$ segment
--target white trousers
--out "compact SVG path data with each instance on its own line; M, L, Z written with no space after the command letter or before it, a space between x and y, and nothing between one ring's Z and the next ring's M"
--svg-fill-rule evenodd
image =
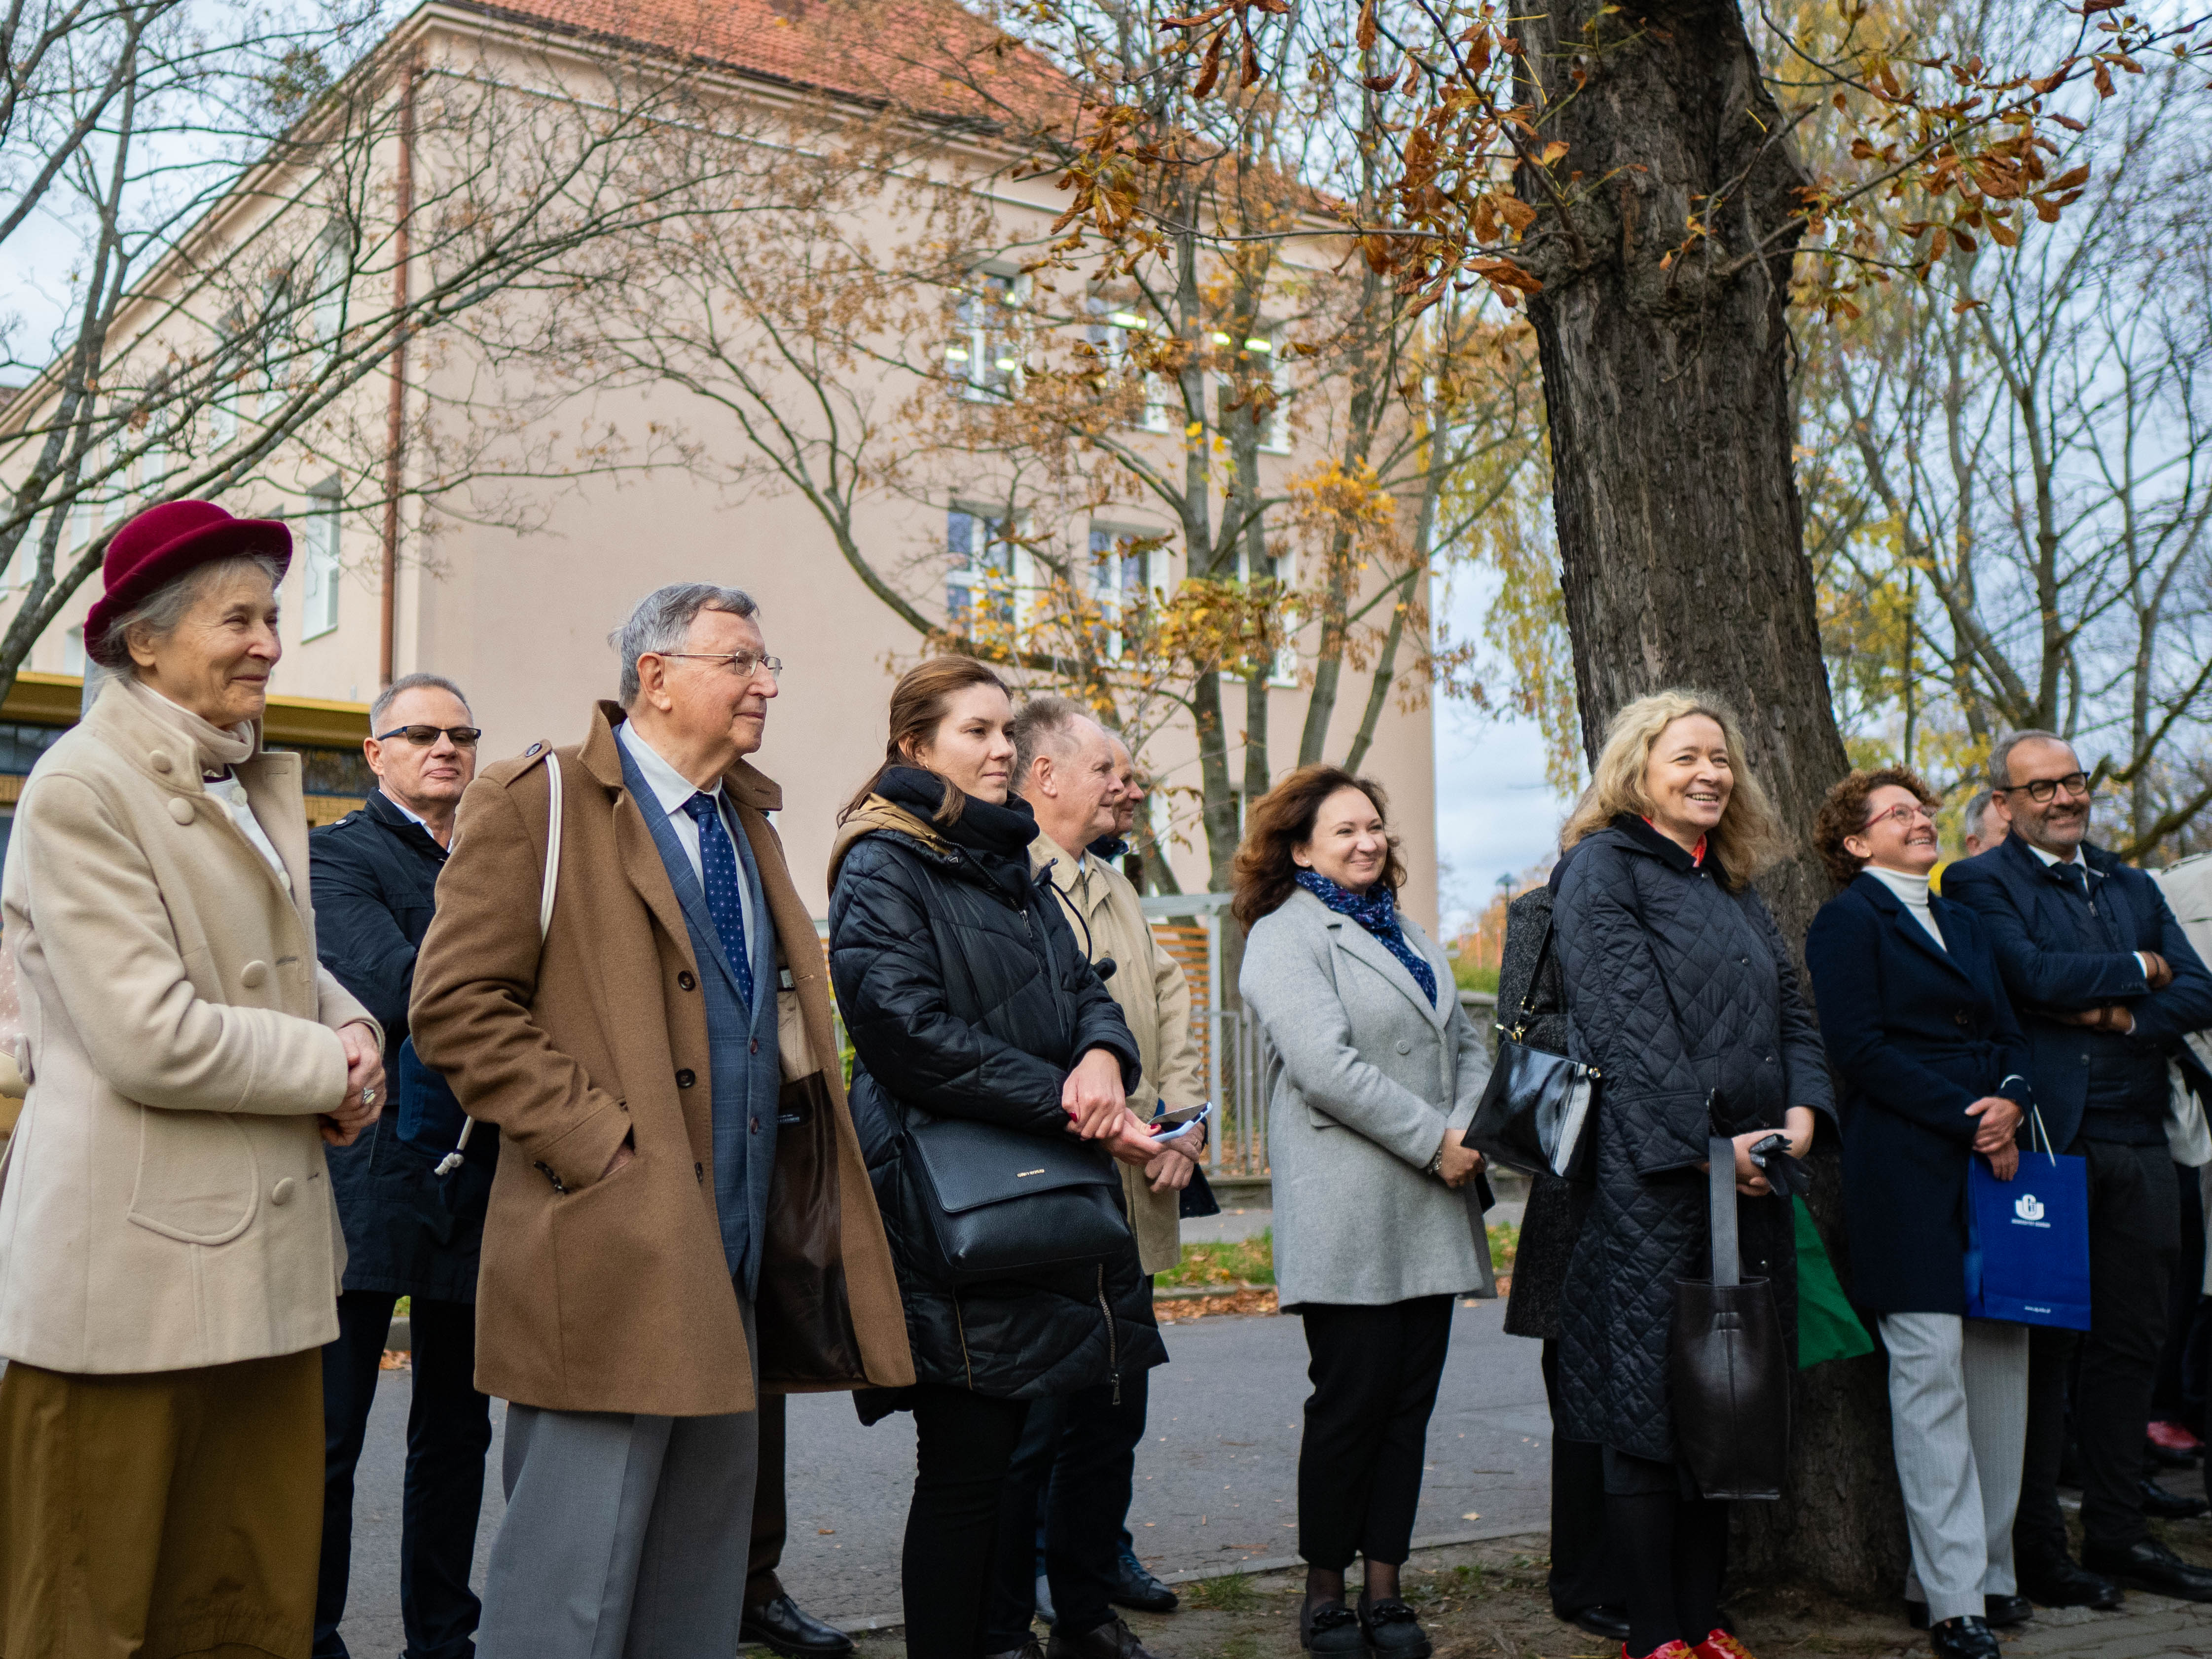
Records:
M1889 1357L1888 1376L1895 1457L1906 1510L1912 1560L1905 1592L1909 1600L1926 1601L1931 1621L1984 1613L1986 1596L2016 1593L2011 1534L2021 1486L2027 1405L2028 1329L2025 1327L1931 1312L1882 1315L1880 1330Z

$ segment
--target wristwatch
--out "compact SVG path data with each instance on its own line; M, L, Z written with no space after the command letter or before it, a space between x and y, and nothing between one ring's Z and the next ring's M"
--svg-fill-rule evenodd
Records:
M1435 1176L1441 1177L1443 1150L1443 1144L1440 1142L1439 1146L1425 1167L1425 1173Z

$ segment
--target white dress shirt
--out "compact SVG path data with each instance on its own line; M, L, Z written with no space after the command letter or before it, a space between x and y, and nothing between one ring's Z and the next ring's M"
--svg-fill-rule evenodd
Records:
M703 891L704 878L698 825L684 806L693 795L701 792L638 734L632 722L625 721L616 729L616 737L638 767L687 857L693 874ZM718 779L709 791L742 871L745 854L736 850L742 831ZM759 937L749 884L740 878L738 889L748 950L757 954Z

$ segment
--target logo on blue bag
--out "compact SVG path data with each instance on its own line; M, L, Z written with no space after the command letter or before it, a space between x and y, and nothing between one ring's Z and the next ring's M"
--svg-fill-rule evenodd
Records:
M2032 1194L2024 1194L2014 1202L2014 1208L2016 1216L2022 1222L2033 1224L2043 1222L2045 1211L2043 1203Z

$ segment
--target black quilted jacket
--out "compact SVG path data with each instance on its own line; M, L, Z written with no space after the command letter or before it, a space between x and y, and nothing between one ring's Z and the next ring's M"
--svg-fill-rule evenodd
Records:
M833 866L830 920L832 981L855 1054L849 1101L893 1254L918 1380L1013 1399L1060 1394L1133 1375L1167 1359L1134 1249L1103 1267L954 1288L937 1281L925 1199L902 1172L897 1132L906 1102L939 1115L980 1119L1041 1136L1066 1133L1060 1094L1069 1072L1088 1049L1103 1047L1120 1059L1126 1087L1137 1083L1139 1052L1118 1007L1079 946L1056 901L1030 881L1027 845L1036 831L1003 825L1011 851L988 844L987 825L1028 811L969 805L962 823L948 830L928 821L939 787L929 775L901 768L846 825Z
M1570 1053L1602 1071L1595 1199L1573 1248L1560 1323L1560 1433L1667 1462L1676 1455L1665 1372L1676 1279L1710 1273L1705 1160L1708 1136L1783 1126L1787 1107L1813 1106L1826 1118L1819 1133L1833 1133L1832 1085L1814 1021L1800 995L1794 960L1763 902L1749 889L1733 894L1672 841L1626 816L1581 843L1561 884L1555 913L1568 1002ZM1791 1212L1781 1199L1738 1199L1744 1273L1771 1280L1785 1332L1796 1331L1796 1263Z

